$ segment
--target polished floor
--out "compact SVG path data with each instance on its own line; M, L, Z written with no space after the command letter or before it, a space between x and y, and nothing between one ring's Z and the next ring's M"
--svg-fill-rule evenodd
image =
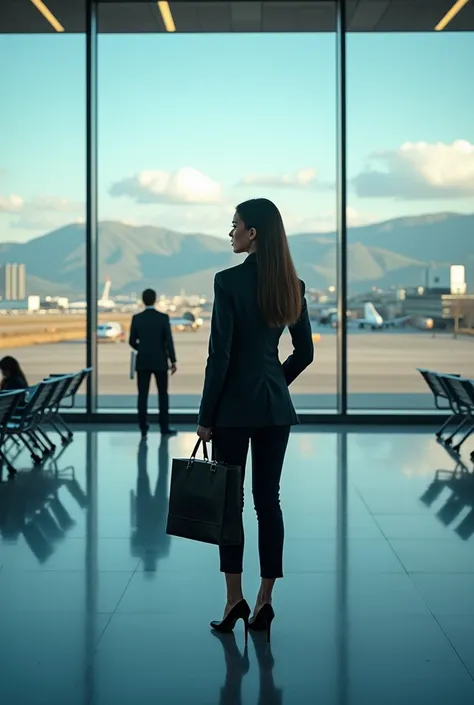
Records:
M73 443L43 471L21 471L14 481L0 483L0 702L4 705L119 705L158 702L167 705L293 705L312 703L348 705L472 704L474 700L474 474L459 468L428 432L338 432L303 428L292 434L281 488L286 528L285 578L276 585L271 651L261 638L251 638L246 653L241 625L233 636L217 637L208 628L208 620L220 618L225 596L215 547L169 537L165 531L171 460L189 455L196 437L189 431L167 441L152 433L145 445L134 430L119 429L77 432ZM258 587L257 534L251 501L244 512L247 537L245 583L246 597L252 603Z

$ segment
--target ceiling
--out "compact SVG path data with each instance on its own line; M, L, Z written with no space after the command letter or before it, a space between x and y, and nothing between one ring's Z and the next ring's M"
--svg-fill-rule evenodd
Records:
M257 2L250 0L235 2L224 0L193 1L171 0L169 4L178 33L285 32L333 32L336 28L335 2L311 0L272 0ZM434 27L451 7L455 0L347 0L348 30L355 32L424 32L433 31ZM142 33L165 32L164 25L156 2L102 0L99 9L99 31L105 33ZM55 31L30 0L0 0L0 33L51 33ZM86 0L42 0L68 33L85 32L85 10ZM444 31L474 31L474 0L470 0Z

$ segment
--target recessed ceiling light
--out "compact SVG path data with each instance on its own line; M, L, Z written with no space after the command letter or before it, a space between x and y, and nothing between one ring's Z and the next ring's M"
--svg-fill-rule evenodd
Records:
M169 4L167 1L158 1L158 7L160 11L166 31L169 32L175 32L176 28Z
M64 28L58 20L41 0L31 0L32 3L51 25L57 32L65 32Z
M467 3L470 0L458 0L445 15L435 27L435 31L440 31L444 29L460 11Z

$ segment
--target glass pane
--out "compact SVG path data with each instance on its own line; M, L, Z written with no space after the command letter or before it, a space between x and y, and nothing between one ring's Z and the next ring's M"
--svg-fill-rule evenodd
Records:
M348 342L349 404L352 409L424 410L433 409L432 395L416 368L473 376L474 343L474 250L473 246L474 214L474 94L470 86L470 68L474 61L474 45L472 33L448 29L442 32L355 33L347 35L347 84L349 203L349 263ZM421 6L422 19L435 13L434 6ZM407 15L405 29L410 30L410 19Z
M67 18L50 16L52 22L62 22L64 31L57 31L32 3L9 4L2 26L6 34L0 34L0 64L3 68L0 79L2 99L0 145L0 337L1 354L16 357L31 385L50 375L78 371L85 366L85 91L85 27L84 4L76 3ZM84 407L84 392L79 390L78 407Z
M158 10L150 12L150 3L109 3L100 5L99 30L99 276L101 325L110 327L110 336L101 330L99 345L99 387L101 408L134 408L137 386L129 378L130 354L126 341L132 314L139 309L140 291L149 286L157 291L160 308L171 316L178 359L178 372L171 381L172 409L194 411L199 405L206 359L215 272L243 261L232 254L228 235L236 204L251 197L266 197L276 202L282 213L299 276L306 281L308 303L314 325L316 363L291 387L298 410L336 409L336 337L328 322L335 307L336 261L336 161L335 4L312 2L172 3L176 33L166 33ZM285 333L281 347L282 357L291 352L291 338Z

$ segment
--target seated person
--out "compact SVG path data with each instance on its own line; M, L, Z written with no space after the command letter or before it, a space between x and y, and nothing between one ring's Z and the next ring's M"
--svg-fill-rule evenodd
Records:
M0 391L11 391L23 389L28 389L28 383L24 374L17 360L10 356L5 356L0 361L0 370L2 377L0 384Z

